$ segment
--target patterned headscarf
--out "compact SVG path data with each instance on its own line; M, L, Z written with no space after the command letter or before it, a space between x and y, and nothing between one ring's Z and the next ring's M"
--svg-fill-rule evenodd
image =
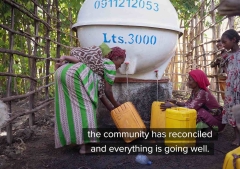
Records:
M104 61L102 52L100 47L94 46L90 47L86 47L84 48L76 47L78 48L73 48L70 53L70 56L73 56L79 59L79 61L87 65L94 73L98 74L101 78L99 82L99 98L103 97L104 93L104 80L103 82L104 77L108 77L109 76L104 76L104 69L105 69L104 65ZM118 47L113 47L112 50L107 56L108 59L112 60L114 56L124 57L126 56L125 52L126 51Z
M195 70L191 70L189 73L190 77L191 76L201 89L207 90L207 88L210 84L208 79L206 75L202 70L197 69Z
M113 50L105 57L111 60L115 57L118 57L116 56L121 57L126 57L126 51L122 49L119 47L115 47L111 48Z

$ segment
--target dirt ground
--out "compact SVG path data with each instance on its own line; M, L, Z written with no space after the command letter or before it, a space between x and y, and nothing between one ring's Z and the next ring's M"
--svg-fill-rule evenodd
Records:
M214 141L214 155L148 155L149 159L153 162L151 166L147 166L136 163L135 160L136 155L82 155L78 154L79 146L68 146L58 149L54 149L54 120L53 122L54 114L52 105L51 107L51 114L46 115L43 110L36 114L36 123L32 128L26 127L28 123L27 116L22 117L18 119L13 131L14 137L13 144L9 146L6 142L6 136L0 136L0 169L106 169L140 169L138 168L168 169L221 169L224 161L225 153L237 147L232 147L230 144L233 139L233 131L228 125L223 132L219 134L218 140ZM24 109L24 106L16 106L19 110Z

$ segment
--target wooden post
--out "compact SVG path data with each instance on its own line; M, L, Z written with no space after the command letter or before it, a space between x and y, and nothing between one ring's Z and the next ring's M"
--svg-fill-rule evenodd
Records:
M204 17L205 2L204 0L203 1L203 3L201 7L201 11L200 14L201 18L202 22L201 20L200 27L200 32L204 30L204 24L203 23L205 19L202 20L203 16ZM203 64L206 65L207 65L205 51L204 45L202 45L201 48L201 54L203 54L204 59ZM204 43L204 36L203 32L200 36L200 39L201 43ZM204 69L207 74L207 69L205 65Z
M57 43L58 41L57 48L56 57L59 58L60 58L60 54L61 46L59 44L61 41L60 37L61 33L60 31L61 27L60 18L60 14L58 6L58 0L56 0L55 5L56 5L57 15L57 23L56 28L57 26Z
M39 21L35 20L34 23L34 29L35 39L34 48L34 52L33 53L35 58L37 56L38 44L37 44L39 39L38 35L39 25ZM33 78L37 77L36 76L36 59L34 58L32 58L31 67L32 69L30 75ZM35 105L34 106L35 94L31 94L29 97L29 108L30 110L34 109ZM30 127L34 125L35 118L35 114L33 113L29 115L29 125ZM36 82L32 81L30 81L30 91L31 91L35 90L36 86ZM38 13L38 10L37 12L38 6L37 7L38 0L36 0L34 4L34 13L37 17Z
M45 28L47 29L46 32L46 37L47 39L46 44L46 57L49 58L50 58L50 32L49 28ZM46 67L45 65L46 70L46 74L45 85L48 85L49 83L49 75L48 77L50 70L50 61L48 58L46 61ZM51 5L51 1L49 0L47 2L47 13L50 15L47 15L47 22L50 26L51 25L50 10ZM47 86L45 89L45 99L48 100L49 98L49 89ZM48 114L49 114L50 109L50 105L48 104L45 108L45 113Z
M214 25L212 28L212 39L214 40L216 39L216 29L215 22L216 24L215 15L215 11L212 11L211 16L212 22ZM219 76L215 77L216 81L216 91L219 91L219 88L218 77ZM216 43L215 41L212 43L212 48L215 52L216 48ZM214 0L211 0L211 7L213 10L215 3L214 5ZM220 99L219 92L217 92L217 99L219 103ZM213 74L217 74L217 68L215 68L215 73ZM216 54L214 54L214 58L216 58Z
M187 50L185 58L187 61L188 67L186 69L186 73L190 72L189 71L190 58L191 44L190 40L191 38L191 32L188 30L186 30L186 35L188 35L184 38L186 38L187 46ZM190 28L188 29L191 29L191 25Z
M198 33L199 33L198 24L199 26L198 21L198 15L196 15L195 18L195 32L194 30L195 34L194 37L195 37L194 41L196 42L194 44L195 46L194 50L195 48L195 59L196 65L197 67L198 63L199 57L198 58L199 52L199 47L195 47L197 46L198 46L199 40L198 42L199 38Z
M181 59L179 59L183 61L182 70L182 85L181 90L185 90L186 88L186 74L185 76L186 72L186 61L184 61L188 58L185 57L186 53L187 45L186 34L187 36L187 30L184 30L183 37L182 35L183 49L183 54L181 55Z
M178 80L179 82L178 77L178 57L176 54L174 57L174 71L172 72L173 74L174 88L174 90L178 90Z
M191 22L191 31L192 29L191 34L190 42L191 44L191 57L192 65L192 69L196 69L195 57L194 59L193 55L194 49L192 44L194 44L194 41L193 43L195 34L194 29L194 17Z
M173 80L174 76L173 74L175 65L174 63L175 59L174 56L171 60L171 68L170 66L171 70L170 73L171 71L170 78L171 79ZM173 83L174 83L174 82L173 81ZM173 85L174 87L174 84Z
M69 10L69 14L70 26L70 46L74 45L73 44L73 39L72 41L73 37L72 24L72 10Z
M6 128L7 132L7 141L10 145L11 144L13 139L12 132L12 123L9 123ZM7 85L7 97L11 96L12 92L10 91L12 91L11 87L12 83L12 77L10 76L8 76ZM8 72L11 73L13 72L13 54L9 54L9 67ZM15 8L11 7L11 29L14 30L14 21L15 23L14 16L15 14L14 9ZM14 34L11 32L9 32L10 46L10 50L13 50L14 42ZM8 103L10 116L12 115L11 102L10 100Z

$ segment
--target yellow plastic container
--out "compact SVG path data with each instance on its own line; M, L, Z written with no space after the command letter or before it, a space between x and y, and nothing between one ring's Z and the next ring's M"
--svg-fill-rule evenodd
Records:
M197 113L195 109L191 109L180 107L174 107L170 109L166 109L166 132L165 145L168 146L174 146L178 145L180 147L185 146L183 147L188 147L195 146L196 142L196 139L187 137L187 135L193 133L191 132L196 132L196 123Z
M127 102L125 103L111 111L111 116L115 124L119 131L123 133L123 132L126 133L126 137L123 137L124 141L127 143L129 143L138 138L139 134L143 131L146 132L146 127L139 114L134 105L130 102ZM132 137L133 135L133 134L137 137ZM128 136L130 137L127 137Z
M240 147L237 148L227 153L224 160L223 169L233 169L237 168L235 169L240 169ZM235 164L235 168L234 167Z
M152 104L151 111L150 128L150 130L157 132L161 131L165 131L165 111L161 110L160 107L161 104L165 102L154 101Z

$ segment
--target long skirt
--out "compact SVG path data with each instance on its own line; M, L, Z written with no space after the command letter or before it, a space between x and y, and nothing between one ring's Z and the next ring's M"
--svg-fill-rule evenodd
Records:
M79 145L89 143L95 143L99 141L98 138L96 138L89 136L89 131L96 131L97 127L96 113L97 109L98 101L98 78L96 74L83 63L80 62L76 64L67 64L62 66L56 71L55 76L55 148L61 147L65 145L75 144Z
M224 129L225 125L223 124L222 123L222 114L221 114L214 116L206 110L204 108L200 108L197 113L198 113L197 118L197 123L202 121L203 122L207 124L209 126L215 128L217 127L218 131L222 131Z

